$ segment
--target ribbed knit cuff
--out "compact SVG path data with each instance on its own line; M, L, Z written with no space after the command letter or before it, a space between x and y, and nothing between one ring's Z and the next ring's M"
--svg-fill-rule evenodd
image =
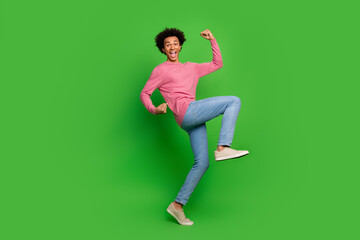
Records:
M156 112L155 111L155 106L153 105L152 104L149 108L150 113L154 114L154 116Z
M216 43L216 38L212 39L209 41L212 43Z

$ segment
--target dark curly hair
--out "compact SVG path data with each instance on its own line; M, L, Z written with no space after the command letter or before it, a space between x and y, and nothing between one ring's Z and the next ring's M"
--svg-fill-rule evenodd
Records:
M158 34L157 35L155 38L156 45L160 51L162 53L166 55L167 54L162 51L162 48L164 48L164 40L168 37L175 36L179 39L180 45L181 47L185 41L186 41L184 33L180 30L175 28L165 28L163 31Z

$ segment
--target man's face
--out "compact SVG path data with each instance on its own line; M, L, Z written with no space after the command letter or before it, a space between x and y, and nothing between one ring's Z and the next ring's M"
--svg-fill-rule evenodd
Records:
M173 36L165 38L164 43L164 47L162 50L167 56L169 61L176 62L178 62L178 59L179 53L181 49L180 43L177 37L176 36Z

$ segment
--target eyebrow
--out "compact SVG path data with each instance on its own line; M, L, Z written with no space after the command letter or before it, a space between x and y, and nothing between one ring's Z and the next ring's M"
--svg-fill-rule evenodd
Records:
M170 43L170 41L166 41L168 42L164 42L166 43ZM179 42L176 40L174 40L174 42Z

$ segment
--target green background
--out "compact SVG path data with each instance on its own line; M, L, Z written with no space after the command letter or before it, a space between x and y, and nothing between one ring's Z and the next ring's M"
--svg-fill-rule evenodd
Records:
M0 213L1 225L0 238L5 239L217 239L224 237L231 239L359 239L359 213L358 115L359 70L359 8L354 1L132 1L8 1L0 2L1 154L0 179L1 184ZM210 166L184 208L187 217L194 221L194 226L180 226L165 210L176 196L194 162L188 136L175 122L172 112L157 116L150 114L140 102L139 95L154 67L167 59L155 46L154 37L167 26L183 30L187 39L180 54L180 62L208 62L212 60L211 44L200 36L201 31L209 29L217 39L223 58L224 68L199 79L196 100L215 96L236 95L243 101L235 132L233 148L250 150L248 157L215 163L214 156L222 116L207 122ZM156 106L164 101L157 89L150 98Z

